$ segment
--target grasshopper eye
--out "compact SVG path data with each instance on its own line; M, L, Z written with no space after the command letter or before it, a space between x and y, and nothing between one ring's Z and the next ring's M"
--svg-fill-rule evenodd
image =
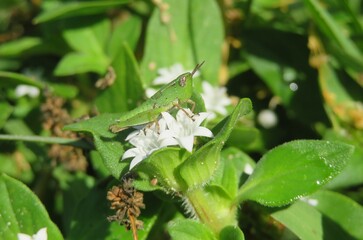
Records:
M184 87L186 83L187 79L186 76L182 76L179 81L179 85L182 87Z

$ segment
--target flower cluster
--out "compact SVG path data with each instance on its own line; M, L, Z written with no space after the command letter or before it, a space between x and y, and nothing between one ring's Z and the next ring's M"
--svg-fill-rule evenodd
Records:
M190 152L192 152L194 140L195 136L213 137L212 132L208 129L199 125L208 117L208 113L201 113L193 115L193 113L188 109L180 109L177 113L175 119L169 112L163 112L159 120L151 125L146 125L143 129L135 131L129 134L126 140L130 142L134 147L126 151L121 159L133 158L130 165L130 170L136 165L151 154L153 152L167 146L178 145L183 148L184 148Z

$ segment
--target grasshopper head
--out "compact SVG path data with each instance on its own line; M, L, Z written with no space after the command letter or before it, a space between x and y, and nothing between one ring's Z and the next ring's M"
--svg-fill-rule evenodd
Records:
M199 70L202 65L203 65L204 61L200 64L197 64L193 71L190 74L189 72L181 75L180 77L179 75L179 84L182 88L183 87L188 83L192 83L192 79L194 74Z

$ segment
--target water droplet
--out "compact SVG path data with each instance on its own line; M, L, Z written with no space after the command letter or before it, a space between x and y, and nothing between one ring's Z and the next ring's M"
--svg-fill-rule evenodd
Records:
M320 185L321 183L318 179L316 182L317 185Z

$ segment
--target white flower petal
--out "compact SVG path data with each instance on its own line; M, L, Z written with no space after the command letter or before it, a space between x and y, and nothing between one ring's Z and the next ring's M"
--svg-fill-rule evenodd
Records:
M39 96L40 90L34 86L21 84L17 86L15 90L15 95L18 97L22 97L26 95L27 95L33 98Z
M33 234L33 239L36 240L47 240L47 228L41 228L34 236Z
M41 228L37 233L32 236L22 233L18 233L17 236L18 240L47 240L47 228L45 227L46 228Z
M122 160L133 157L138 156L136 155L140 154L140 150L139 152L138 148L133 148L129 149L126 151L125 152L123 155L121 160Z
M212 137L213 137L213 133L208 128L204 127L199 127L195 130L194 135L197 136Z
M17 236L18 240L32 240L32 237L26 234L22 233L18 233Z
M226 115L228 113L226 107L227 106L231 104L231 100L228 97L227 93L227 89L224 87L213 87L209 82L203 81L202 84L203 89L202 98L204 99L206 108L208 112L214 113L218 113L222 115ZM215 118L216 114L208 116L208 119L212 119Z
M144 159L147 157L145 156L146 157L139 156L137 156L131 161L129 169L130 170L133 168Z
M182 137L178 139L180 146L186 149L187 151L192 152L193 148L194 138L195 137L191 135L191 136Z

